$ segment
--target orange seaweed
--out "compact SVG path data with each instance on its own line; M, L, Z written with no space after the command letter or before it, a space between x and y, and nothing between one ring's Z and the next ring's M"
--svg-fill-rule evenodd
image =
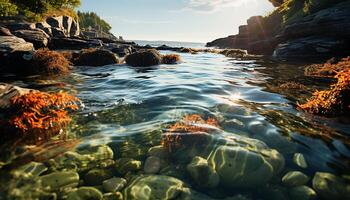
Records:
M184 143L193 141L191 139L200 139L204 135L209 132L214 127L219 127L218 122L213 118L209 118L205 121L200 115L195 114L189 115L184 116L182 120L172 125L170 125L162 141L162 145L170 152L172 152L182 146Z
M329 90L321 91L316 91L311 99L306 103L298 106L308 112L315 114L330 116L334 115L341 114L349 115L350 109L350 67L338 73L335 77L338 80L336 84L333 84Z
M326 63L322 64L316 64L309 66L305 69L305 76L317 77L321 77L332 78L342 71L350 68L350 56L348 57L339 59L333 58L327 61Z
M14 108L15 114L9 119L9 124L15 127L18 131L22 133L26 133L34 130L44 134L48 129L56 127L63 127L67 126L71 119L68 114L69 111L74 111L78 109L77 101L79 103L79 99L68 94L64 92L51 94L43 92L31 92L26 94L12 98L11 103L12 108Z

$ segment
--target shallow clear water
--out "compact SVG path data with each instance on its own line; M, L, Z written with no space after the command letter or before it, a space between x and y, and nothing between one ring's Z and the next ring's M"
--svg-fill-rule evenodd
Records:
M147 152L150 147L160 145L160 141L168 126L182 119L185 115L198 114L204 118L211 117L216 119L219 123L219 136L242 136L259 140L265 142L269 148L275 149L283 155L286 163L283 170L271 184L281 186L280 179L287 171L301 171L312 178L316 172L329 172L338 176L347 175L350 169L349 162L350 152L349 148L350 126L346 119L330 119L312 116L296 109L296 100L301 100L310 94L302 95L301 99L292 95L287 96L273 92L270 86L275 86L281 83L291 81L298 81L315 89L326 86L303 77L303 68L299 65L279 64L261 60L253 60L243 61L214 54L200 53L195 55L189 54L180 54L183 62L176 65L162 65L149 68L132 68L125 65L114 65L96 68L90 67L77 67L70 76L58 80L66 84L63 88L50 87L45 90L58 90L63 89L77 94L84 104L84 108L74 116L74 122L69 131L70 136L79 138L78 149L83 149L90 145L108 144L113 150L115 158L130 157L143 161L147 158ZM253 199L270 199L269 195L256 188L232 191L223 187L212 190L203 189L193 183L185 172L182 179L191 187L214 198L223 198L238 193L246 194ZM294 153L303 153L308 167L304 169L297 166L293 161ZM38 80L32 79L25 81L10 81L14 83L27 86L38 84ZM55 152L57 148L51 148L48 152ZM312 186L310 181L305 185Z

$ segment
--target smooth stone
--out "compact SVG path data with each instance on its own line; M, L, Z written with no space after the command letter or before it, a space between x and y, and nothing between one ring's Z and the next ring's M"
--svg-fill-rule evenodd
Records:
M318 196L325 199L333 199L331 200L340 199L350 199L350 188L349 179L347 182L342 178L329 173L321 172L317 172L314 177L312 181L312 185Z
M86 173L86 174L84 177L84 181L86 185L93 186L100 185L104 182L103 181L112 177L113 177L113 173L109 170L105 169L93 169Z
M291 171L284 175L282 179L283 184L290 187L300 186L304 185L309 181L309 177L303 173L298 171Z
M122 158L118 160L117 159L116 165L116 169L118 173L123 175L130 171L134 172L142 169L142 165L141 161L136 160L129 158Z
M209 164L207 160L201 157L196 156L192 159L191 163L187 165L187 170L191 176L194 181L201 187L208 188L214 188L218 185L220 180L219 176L213 168L209 166Z
M0 36L0 52L10 53L13 52L17 51L24 52L29 52L34 50L34 47L32 43L27 42L23 39L15 36Z
M299 153L295 153L293 157L293 162L297 165L302 168L307 168L308 166L306 161L303 155L304 154Z
M265 124L263 122L259 121L252 121L254 122L250 122L248 125L248 130L253 134L260 134L265 133L267 128Z
M311 200L316 199L316 193L312 188L305 186L300 186L292 188L289 190L289 194L290 200Z
M167 150L161 145L152 147L148 150L148 154L149 156L153 156L163 159L165 159L169 157L169 154Z
M175 199L187 190L185 189L184 183L180 180L172 177L159 175L151 175L147 176L141 176L136 178L124 191L124 199L133 200L153 200L159 199L166 200Z
M56 172L40 177L42 184L45 187L50 187L51 190L55 190L63 188L74 187L78 186L79 182L79 174L75 172Z
M82 187L77 190L69 193L67 197L67 200L102 200L103 198L103 194L97 189L93 187Z
M209 159L209 163L216 171L220 177L220 182L224 186L229 188L240 187L254 187L263 185L269 182L273 175L274 175L274 171L272 166L263 156L258 153L253 152L241 147L223 146L219 146L211 155Z
M127 182L126 180L122 178L117 178L116 177L103 181L103 187L105 191L110 192L115 192L120 191L126 186Z
M45 172L48 169L44 164L36 162L31 162L19 168L18 171L22 171L20 172L23 173L29 174L33 176L38 176Z
M147 174L156 174L160 171L161 165L161 161L158 157L152 156L151 156L147 158L144 165L144 172Z
M103 194L103 200L123 200L123 196L122 193L118 192L114 192L116 193L107 193Z

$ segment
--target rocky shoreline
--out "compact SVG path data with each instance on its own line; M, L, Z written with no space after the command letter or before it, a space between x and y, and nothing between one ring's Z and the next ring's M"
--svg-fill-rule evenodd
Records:
M285 24L283 16L279 10L283 1L272 1L278 9L270 15L265 17L261 16L255 16L248 19L247 24L239 27L239 34L221 38L208 43L208 47L247 49L249 54L260 54L270 56L274 59L282 61L300 60L304 61L309 60L319 62L335 57L343 57L349 55L350 40L349 36L350 30L350 2L346 1L339 3L335 3L331 6L323 9L315 13L306 16L294 21Z

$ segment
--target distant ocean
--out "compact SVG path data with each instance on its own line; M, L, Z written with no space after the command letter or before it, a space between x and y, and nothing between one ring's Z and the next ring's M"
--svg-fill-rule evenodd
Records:
M131 40L134 42L138 44L143 46L145 45L149 45L153 47L157 47L162 45L166 45L172 47L180 47L197 48L203 48L205 47L205 43L187 42L168 41L153 41L135 40Z

